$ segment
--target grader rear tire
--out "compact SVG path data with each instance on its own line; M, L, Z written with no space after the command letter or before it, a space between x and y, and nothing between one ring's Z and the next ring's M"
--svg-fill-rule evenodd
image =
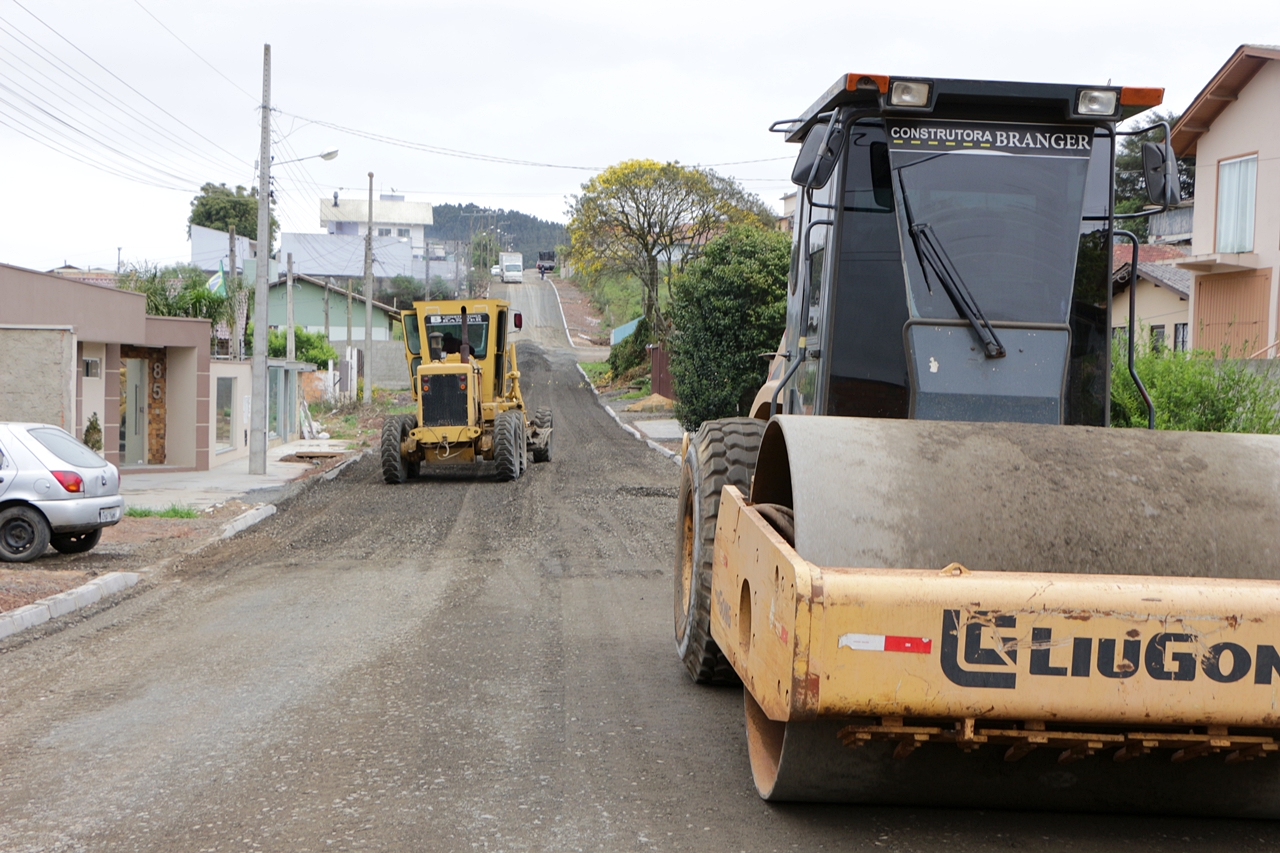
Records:
M500 481L512 481L518 478L523 470L521 466L523 417L521 413L515 410L510 410L499 413L495 419L494 430L494 458L497 468L497 476Z
M380 451L382 470L385 482L389 484L402 484L408 479L408 466L401 449L401 443L408 434L408 426L403 417L394 415L385 417L382 433Z
M738 678L710 634L711 578L715 531L722 487L727 484L735 485L745 492L749 490L760 442L766 422L751 418L736 418L705 422L691 441L682 466L678 505L676 562L674 571L675 589L675 635L677 651L695 683L736 685Z
M543 407L536 410L532 423L538 430L552 430L553 426L551 408ZM548 437L545 444L534 448L532 454L532 459L535 464L550 461L552 450L551 442L554 431Z

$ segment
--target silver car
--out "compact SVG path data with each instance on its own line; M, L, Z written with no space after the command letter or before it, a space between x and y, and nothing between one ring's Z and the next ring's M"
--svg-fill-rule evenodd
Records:
M118 469L65 430L45 423L0 423L0 562L25 562L41 556L50 544L64 554L86 552L98 544L102 528L119 522L124 509Z

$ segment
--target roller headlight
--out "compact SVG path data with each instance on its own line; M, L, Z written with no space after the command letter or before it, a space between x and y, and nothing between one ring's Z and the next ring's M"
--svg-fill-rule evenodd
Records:
M894 106L909 107L927 107L929 102L931 84L919 81L894 81L891 86L889 103Z
M1118 91L1107 89L1083 89L1079 92L1076 111L1078 115L1111 116L1116 113L1118 104Z

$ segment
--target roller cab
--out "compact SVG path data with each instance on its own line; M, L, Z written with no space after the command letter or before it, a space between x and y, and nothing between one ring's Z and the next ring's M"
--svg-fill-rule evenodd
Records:
M748 745L757 789L766 799L1280 816L1280 679L1280 438L1109 429L1112 247L1137 244L1113 206L1115 150L1122 120L1160 103L1162 90L848 74L799 115L772 127L800 146L792 176L798 190L785 332L750 416L706 422L688 441L682 465L674 572L675 649L695 682L744 685ZM1164 125L1164 141L1144 143L1144 177L1153 210L1176 203L1178 180ZM1133 363L1134 313L1130 302L1129 374L1145 396Z

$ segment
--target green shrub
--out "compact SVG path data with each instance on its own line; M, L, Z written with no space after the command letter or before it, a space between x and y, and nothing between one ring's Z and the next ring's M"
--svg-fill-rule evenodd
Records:
M646 319L641 318L632 334L612 347L607 361L613 376L617 377L647 362L648 358L647 345L653 341L651 326Z
M145 507L128 507L125 512L126 517L148 517L192 519L199 517L199 513L193 508L185 505L172 504L166 509L157 509Z
M1166 347L1156 349L1148 345L1139 345L1134 367L1155 404L1157 429L1219 432L1280 433L1280 388L1270 376L1256 374L1240 361L1221 358L1208 351L1175 352ZM1111 424L1118 427L1146 427L1148 423L1147 409L1128 372L1126 340L1121 336L1113 346L1111 393Z
M748 408L767 375L768 363L759 353L775 351L785 326L787 276L790 256L790 238L785 233L744 225L734 226L706 245L704 253L675 280L673 298L668 314L674 326L669 344L671 372L677 393L675 415L688 430L694 430L705 420L749 414Z

